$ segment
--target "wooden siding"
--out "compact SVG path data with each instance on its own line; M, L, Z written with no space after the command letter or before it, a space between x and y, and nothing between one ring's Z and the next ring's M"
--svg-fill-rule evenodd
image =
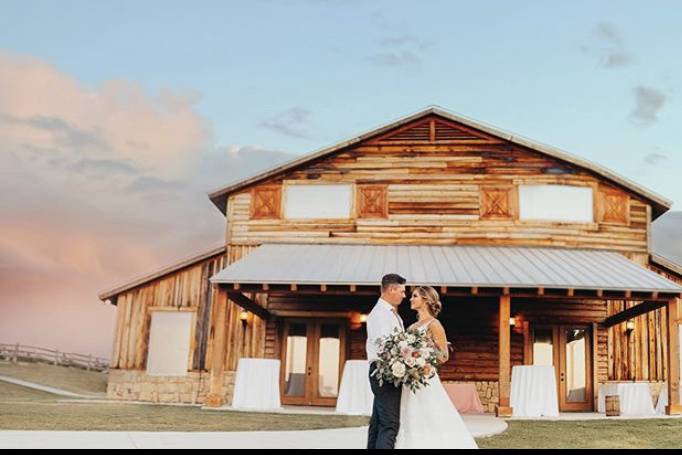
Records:
M196 314L195 338L191 341L192 351L191 371L207 371L210 366L213 353L213 336L215 332L214 302L217 294L208 279L226 266L242 257L253 249L253 246L233 247L227 249L226 255L209 258L122 294L118 296L118 319L111 368L142 370L146 369L151 318L150 308L154 307L188 309L194 309ZM241 308L229 300L226 320L228 341L225 356L225 371L235 371L239 357L265 357L265 321L251 313L245 332L240 317ZM258 295L254 298L262 305L266 305L266 296Z
M225 255L219 255L204 260L178 271L121 294L117 297L118 315L113 353L110 368L142 370L146 368L151 318L150 307L194 309L196 313L195 339L191 342L193 347L191 367L196 370L205 368L204 360L208 342L208 331L206 327L210 324L212 304L216 294L207 280L225 266Z
M634 318L634 328L631 332L627 330L627 324L623 323L608 329L608 380L667 381L667 308L662 308L656 311ZM673 281L682 284L682 276L670 272L660 267L648 264L648 257L635 255L630 258L643 265L647 266L652 270ZM608 316L617 314L639 303L635 302L612 301L608 303Z
M418 132L415 140L399 141L378 140L361 143L256 186L282 185L288 182L329 183L349 183L359 185L387 185L388 213L385 219L365 219L355 216L347 220L331 220L289 221L285 219L251 219L252 190L247 190L230 196L227 208L229 223L227 238L231 244L258 244L270 242L448 244L495 244L598 248L647 254L648 204L634 195L618 189L587 171L513 144L491 139L452 138L445 141L428 142L424 132ZM515 188L521 184L557 184L589 186L594 189L595 223L556 223L520 221L514 218L496 217L490 220L480 216L486 211L481 202L486 200L485 191L490 188ZM605 200L627 201L629 210L615 213L601 207ZM626 215L628 222L614 223L614 217ZM611 199L602 197L600 184ZM601 214L604 223L595 222ZM510 197L513 206L516 198Z
M225 359L225 371L236 371L239 359L243 357L256 358L265 358L265 339L267 322L254 314L250 313L248 322L245 328L240 318L241 308L235 303L228 299L226 319L226 349L224 353ZM227 250L227 266L245 256L256 247L250 246L238 246L230 245ZM212 323L210 333L210 338L206 358L206 365L211 366L213 355L213 335L215 331L215 315L211 319ZM246 295L262 306L267 307L267 296L260 294L254 295Z
M642 265L648 265L648 234L652 208L636 195L613 187L589 172L518 146L440 121L404 127L381 138L357 145L231 196L227 201L226 255L212 257L118 295L118 322L111 368L146 369L150 319L149 307L196 308L197 314L192 359L193 370L207 370L213 359L214 307L215 291L207 279L229 264L241 258L264 242L314 243L511 245L609 249L618 251ZM276 316L267 322L252 314L244 332L238 304L228 301L226 323L225 371L235 370L240 357L279 358L283 314L304 314L320 317L369 312L376 298L350 296L267 296L260 294L249 296ZM467 299L444 299L445 308L441 318L456 350L442 372L443 380L498 381L498 300L471 297ZM633 379L658 381L666 379L667 359L666 309L638 317L634 331L627 333L625 323L608 329L597 328L597 381ZM353 183L358 188L382 188L382 207L363 210L367 218L355 216L348 220L313 220L292 222L282 219L281 185L290 181L300 182ZM516 186L527 183L580 185L595 188L595 220L604 221L587 224L518 222ZM521 365L524 357L523 321L533 324L592 324L632 306L633 302L571 302L543 301L541 297L533 300L512 299L512 313L520 323L511 335L511 365ZM349 332L350 359L365 359L365 326ZM682 278L652 266L654 270L681 283ZM409 308L402 308L407 324L412 323ZM253 194L262 199L252 208ZM511 191L505 199L501 190Z

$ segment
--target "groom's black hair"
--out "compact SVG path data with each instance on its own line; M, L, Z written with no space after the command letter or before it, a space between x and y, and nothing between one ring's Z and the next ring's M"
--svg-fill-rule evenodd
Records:
M397 274L386 274L382 279L381 286L382 292L387 291L390 286L395 284L399 285L403 285L406 283L406 279L401 276Z

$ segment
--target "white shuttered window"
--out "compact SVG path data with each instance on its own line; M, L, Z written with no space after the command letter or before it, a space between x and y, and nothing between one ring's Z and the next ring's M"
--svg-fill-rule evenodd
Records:
M186 376L188 372L191 340L191 328L194 312L176 312L154 311L152 315L148 358L147 365L147 374L152 375L175 376Z
M520 220L540 220L566 222L594 223L594 215L593 189L589 187L557 185L520 185L519 190Z
M304 185L286 185L285 216L288 219L347 219L351 217L352 185L347 185L308 184Z

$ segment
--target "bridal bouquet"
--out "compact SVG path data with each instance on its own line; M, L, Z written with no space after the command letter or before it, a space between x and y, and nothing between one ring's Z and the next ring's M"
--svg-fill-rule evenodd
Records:
M409 388L413 393L425 386L429 386L429 381L435 374L439 365L438 358L439 352L426 332L417 330L404 332L396 329L392 334L377 340L377 347L378 359L375 363L377 369L372 373L379 381L380 387L385 383L390 383L397 387L402 385Z

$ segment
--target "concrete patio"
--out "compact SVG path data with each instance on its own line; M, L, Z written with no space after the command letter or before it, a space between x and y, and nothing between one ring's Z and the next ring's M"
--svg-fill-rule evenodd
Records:
M279 432L213 432L209 433L185 432L52 432L30 431L0 431L0 449L66 449L70 448L91 449L243 449L365 449L367 433L367 427L341 429ZM485 437L504 432L508 426L505 422L488 415L463 416L467 426L476 437Z

